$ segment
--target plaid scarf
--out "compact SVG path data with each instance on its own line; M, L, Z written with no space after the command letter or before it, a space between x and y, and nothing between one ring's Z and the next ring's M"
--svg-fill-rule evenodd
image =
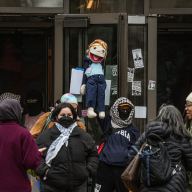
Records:
M124 97L121 97L117 99L113 105L110 110L111 122L113 128L122 128L127 127L130 123L131 125L133 117L134 111L134 106L130 100ZM123 104L121 103L127 103L133 107L133 108L130 113L129 117L125 120L123 120L119 117L119 113L118 108L119 104Z

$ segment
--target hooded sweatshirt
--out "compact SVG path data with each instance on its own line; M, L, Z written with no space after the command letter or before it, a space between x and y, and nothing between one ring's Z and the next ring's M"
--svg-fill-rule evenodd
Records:
M41 159L41 155L32 137L28 131L19 124L21 120L21 107L18 101L11 99L5 99L0 104L0 192L31 192L31 187L30 182L27 175L27 169L35 169L39 166Z
M110 110L110 116L107 117L103 120L99 120L100 124L105 136L105 142L104 147L102 151L99 156L100 161L101 161L109 165L124 166L126 166L128 161L128 152L130 148L137 140L139 136L139 129L135 127L132 123L132 120L134 112L134 105L126 98L122 97L118 99L117 99L115 103L113 105ZM118 106L123 103L128 103L131 107L132 105L132 109L127 119L123 120L119 117Z

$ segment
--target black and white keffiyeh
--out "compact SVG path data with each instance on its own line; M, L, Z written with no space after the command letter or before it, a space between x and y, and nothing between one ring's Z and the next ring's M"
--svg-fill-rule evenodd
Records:
M113 105L110 110L111 122L113 128L122 128L127 126L132 123L133 116L134 112L134 106L130 100L124 97L121 97L117 99ZM122 120L119 116L118 106L124 103L128 103L131 107L132 105L132 109L129 116L126 120Z
M61 133L57 139L53 141L53 142L50 146L47 152L47 154L45 160L47 165L50 166L52 161L56 156L60 150L63 145L66 144L64 145L68 146L68 140L70 135L73 130L77 125L78 124L74 123L70 126L67 128L65 128L58 123L56 123L56 127L58 128Z
M21 96L10 92L5 92L1 94L0 97L0 102L1 102L6 99L14 99L19 101L20 103Z

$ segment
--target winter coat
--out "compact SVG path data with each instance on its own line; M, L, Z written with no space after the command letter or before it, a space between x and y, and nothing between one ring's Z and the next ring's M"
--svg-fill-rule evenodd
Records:
M186 174L186 170L188 170L192 171L192 141L190 138L184 137L169 136L165 134L165 132L164 127L160 128L160 122L155 122L150 124L150 131L160 136L161 136L166 143L167 149L173 166L177 166L176 165L181 163L181 170L176 172L166 184L159 186L152 187L148 187L142 186L139 192L186 192L187 181ZM135 145L139 149L141 146L146 140L146 132L144 132L138 140ZM130 149L129 153L130 159L135 155L135 151Z
M68 146L64 145L62 147L55 158L52 160L51 167L48 167L45 162L45 160L42 161L41 166L37 169L37 173L40 177L45 185L46 185L62 189L71 189L76 187L84 183L87 179L89 175L95 175L96 173L98 161L97 152L96 146L94 141L90 135L83 130L78 127L75 127L70 136L68 142ZM48 129L39 136L36 141L39 147L45 147L49 148L53 141L60 135L60 132L55 125L52 129ZM45 151L44 157L45 159L46 153Z
M14 121L9 121L5 122L0 122L0 192L31 192L31 187L30 182L27 175L27 169L36 169L39 165L41 161L41 155L36 144L34 140L28 131L23 127Z

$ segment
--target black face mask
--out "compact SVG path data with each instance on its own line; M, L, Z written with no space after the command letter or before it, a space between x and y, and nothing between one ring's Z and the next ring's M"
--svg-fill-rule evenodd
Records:
M72 117L66 116L64 116L58 119L58 123L62 125L63 127L67 128L72 124L73 124L74 121Z
M118 109L119 112L119 116L122 120L126 120L129 116L132 109L130 108L126 109Z

